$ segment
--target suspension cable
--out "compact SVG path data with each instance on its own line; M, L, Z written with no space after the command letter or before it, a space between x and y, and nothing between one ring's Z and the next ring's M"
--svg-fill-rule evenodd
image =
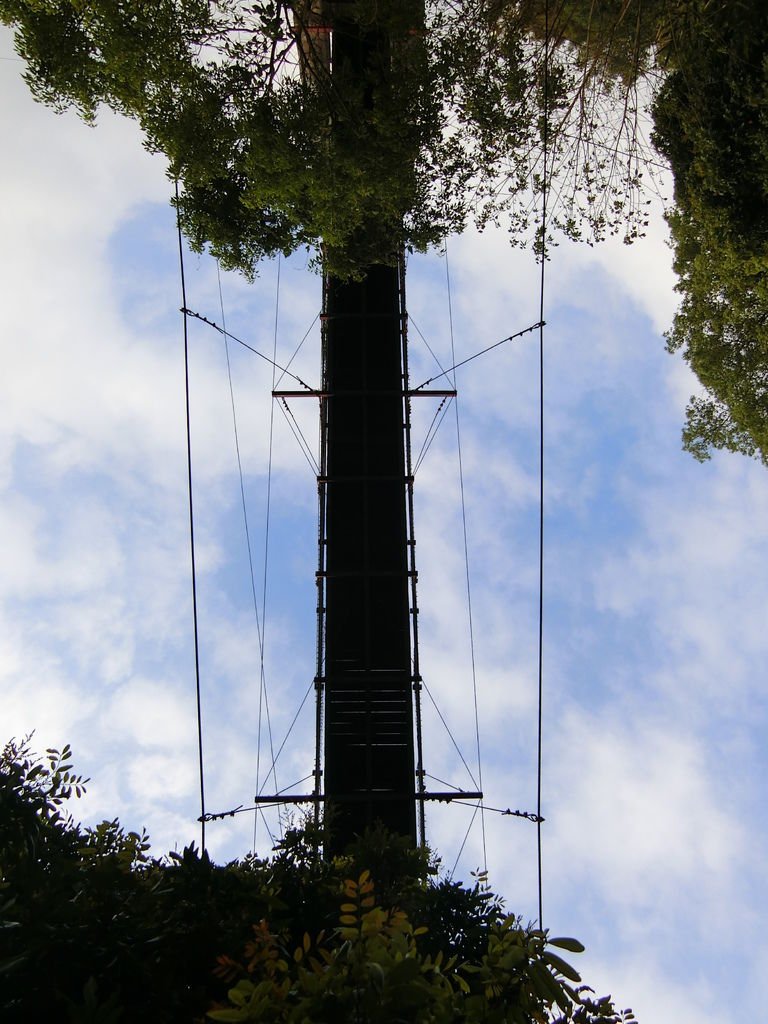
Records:
M434 441L445 418L448 412L452 398L443 398L434 415L430 427L425 436L425 438L413 469L413 475L416 475Z
M276 782L276 775L275 771L277 763L287 742L290 737L303 709L305 704L314 685L314 681L309 684L289 726L281 742L276 754L272 753L272 763L261 785L257 791L257 797L262 795L264 787L272 773ZM276 784L276 792L286 792L286 787L279 789Z
M266 612L270 526L274 425L274 400L270 405L267 484L262 593L262 639L260 653L260 674L256 782L256 791L260 790L260 756L263 714L266 714L271 761L271 765L264 779L264 785L272 773L276 790L278 789L271 721L265 672ZM272 371L272 391L275 385L275 369L281 369L275 362L277 350L281 272L281 260L278 255L275 301ZM254 849L256 836L256 816L254 822ZM282 821L279 822L282 836ZM266 826L266 820L262 811L262 816Z
M478 781L475 777L458 744L446 720L426 683L424 681L422 685L449 737L472 783L476 788L480 789Z
M545 326L544 321L540 320L539 321L508 336L488 346L468 357L454 364L434 377L428 379L412 390L417 392L442 376L446 376L461 367L492 350L510 341L515 340L529 333L539 330ZM445 257L447 268L448 264L447 244L446 247ZM453 384L456 388L455 378Z
M201 817L201 852L206 850L205 819L205 785L203 743L201 688L197 594L192 472L189 363L189 340L183 244L179 210L179 187L177 178L175 184L176 214L180 277L183 311L184 374L187 465L188 502L194 646L199 780Z
M260 653L263 645L261 622L257 598L254 565L243 473L238 424L229 346L230 335L226 328L226 321L220 265L217 259L217 281L222 327L220 332L223 336L233 425L233 429L238 469L242 511L246 542L253 608L256 622L258 648ZM273 839L268 824L264 821L271 839ZM255 823L254 821L254 853L255 851ZM260 753L257 748L257 762Z
M300 449L305 460L308 464L314 478L320 475L320 468L307 440L298 423L294 414L284 396L280 401L279 407Z
M184 305L180 311L188 316L198 320L234 341L266 362L271 364L273 369L273 376L272 380L273 388L275 383L274 370L280 370L282 374L289 376L309 392L312 392L312 388L298 376L279 364L251 345L208 318L188 308Z
M414 464L412 472L415 476L429 449L447 413L450 402L445 396L438 406ZM407 323L413 326L417 334L437 365L441 372L440 376L447 375L448 371L443 368L442 364L422 331L409 313Z
M474 810L468 825L454 863L448 876L451 880L453 876L470 834L473 825L479 809L482 817L483 811L482 804L479 802L469 806L474 806ZM484 871L487 871L487 866L484 866Z
M229 348L229 340L226 330L226 322L219 260L217 260L217 274L220 308L222 320L224 343L229 388L232 412L234 438L238 468L243 519L247 550L252 599L256 623L257 634L260 648L262 634L260 616L256 591L255 574L244 484L244 478L239 440L239 434L231 366Z
M286 364L285 369L281 371L281 375L275 382L275 389L279 386L287 372L290 375L290 368L310 334L314 326L319 319L319 314L316 314L303 336L297 345L291 357Z
M409 313L408 318L409 323L412 324L418 335L440 370L441 370L441 375L446 375L451 370L444 369L439 359L423 333Z
M542 749L543 727L543 655L544 583L544 325L546 242L548 184L549 106L549 1L545 0L545 22L543 92L544 109L543 126L543 155L540 271L539 348L539 561L538 642L538 685L537 736L537 799L536 804L538 903L539 928L543 929L542 829Z
M463 539L471 667L473 695L478 783L479 791L483 789L476 663L472 607L468 539L460 423L458 397L454 403L456 428ZM455 341L452 308L452 295L447 240L445 250L446 285L447 289L451 353L454 372L457 365L455 355ZM484 811L480 805L481 831L483 855L483 868L487 871L487 849ZM452 385L456 388L455 371Z

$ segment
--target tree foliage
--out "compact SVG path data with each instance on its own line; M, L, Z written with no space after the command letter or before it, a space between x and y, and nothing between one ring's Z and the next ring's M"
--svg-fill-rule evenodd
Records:
M641 170L626 148L635 149L637 104L626 90L618 116L593 99L610 95L619 80L634 81L656 32L658 3L613 3L594 21L585 2L553 5L552 23L544 33L544 0L513 3L490 0L428 0L422 7L407 0L358 0L353 4L305 0L219 0L211 3L195 0L0 0L0 18L15 28L18 51L27 62L27 80L37 98L59 110L72 107L93 122L102 103L139 121L149 148L167 155L171 176L182 180L181 217L189 239L198 249L207 244L225 265L251 272L262 256L322 245L326 268L348 274L389 257L402 245L420 250L463 228L470 217L482 226L506 211L515 239L530 229L532 193L542 177L543 110L551 121L549 163L561 200L554 218L570 233L641 229L644 213L637 200ZM373 60L329 63L328 29L356 37L378 56ZM547 84L544 88L544 50L548 53Z
M486 947L476 962L464 961L458 952L423 954L418 940L428 929L413 926L406 912L398 908L386 909L377 901L374 882L366 869L358 877L343 880L339 924L330 934L305 935L293 952L262 921L246 947L243 964L222 957L218 972L238 981L228 993L229 1007L208 1011L214 1021L260 1021L298 1022L326 1020L380 1024L406 1020L411 1024L494 1021L522 1024L533 1021L600 1021L613 1024L634 1019L630 1011L617 1013L609 999L592 1000L577 972L550 947L579 952L584 948L575 939L548 939L545 933L523 927L514 916L504 916L487 929Z
M669 349L681 349L707 392L690 400L684 445L699 459L708 458L711 447L726 448L758 456L768 465L768 7L759 0L743 0L737 4L690 3L686 18L678 23L674 46L674 67L655 101L655 144L670 162L675 182L675 207L669 216L682 301L669 336Z
M654 142L673 170L676 201L669 215L682 300L669 337L670 350L681 349L705 388L689 407L683 443L699 459L720 446L768 459L768 313L766 309L767 7L761 0L452 0L354 0L154 0L0 0L0 19L13 27L33 94L59 111L71 106L93 122L102 103L139 121L148 147L168 156L170 176L181 181L180 218L194 248L208 247L226 266L252 273L262 258L308 246L333 274L361 274L370 263L390 260L401 247L422 250L472 221L481 227L504 218L513 241L532 240L540 253L558 230L591 241L619 231L628 242L643 233L653 164L643 139L648 103L653 103ZM330 60L329 30L367 47L368 60ZM546 237L540 233L538 194L546 171L550 207Z
M108 1024L136 1020L166 1024L193 1020L330 1021L360 1024L397 1021L580 1022L586 1024L619 1024L632 1019L630 1011L618 1012L607 996L596 1000L557 950L581 951L577 940L553 939L509 915L481 877L468 887L437 877L426 853L375 830L331 862L317 855L319 836L310 829L290 828L269 858L250 856L220 867L192 847L160 859L150 856L146 835L125 831L116 820L91 828L77 824L64 808L67 797L82 792L85 781L72 772L69 748L36 758L25 743L10 742L0 756L0 1014L5 1022L57 1019ZM381 874L376 882L366 862L373 863Z

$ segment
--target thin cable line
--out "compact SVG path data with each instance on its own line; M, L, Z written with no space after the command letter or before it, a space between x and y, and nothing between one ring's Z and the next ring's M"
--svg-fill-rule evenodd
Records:
M451 399L444 398L438 407L426 435L420 451L413 469L413 475L415 476L424 460L436 437L450 407Z
M311 773L282 788L275 794L279 796L284 793L293 791L304 782L313 778L313 773Z
M545 28L543 90L544 107L543 130L543 164L542 187L540 298L539 321L539 459L540 463L539 484L539 567L538 638L538 700L537 723L537 800L536 805L538 901L539 928L543 930L543 887L542 864L542 748L543 726L543 605L544 583L544 322L547 207L548 146L549 60L549 2L545 0Z
M426 683L422 681L422 685L438 715L452 743L474 786L478 789L481 789L476 778L464 756L443 715Z
M253 346L233 334L206 317L184 306L181 312L204 323L218 332L225 335L263 360L271 364L273 369L272 385L274 390L275 383L274 370L280 370L283 375L287 375L297 382L309 392L314 390L299 377L284 367L278 364Z
M450 406L450 399L446 405L446 399L443 398L436 411L426 434L412 471L414 477L424 460L444 420ZM446 376L451 371L444 369L441 362L418 325L409 313L407 323L412 324L418 335L442 373L439 376ZM428 382L419 386L424 387ZM435 424L439 416L439 421L436 425Z
M251 808L255 811L255 817L260 816L270 841L273 846L276 845L276 840L272 831L265 813L264 808L260 807ZM254 841L254 855L255 853L255 839Z
M209 812L206 817L207 822L219 821L229 817L235 817L240 814L253 812L261 815L263 819L271 840L275 842L274 836L269 829L266 818L263 813L263 804L252 804L246 806L240 805L227 811L221 812ZM293 802L287 799L279 803L290 803ZM274 806L278 805L276 801L272 805ZM279 796L282 794L275 794Z
M309 684L285 735L278 749L277 754L273 754L272 761L272 765L265 777L261 787L257 791L257 796L262 795L263 790L270 775L274 772L278 760L293 730L310 693L314 686L314 681ZM286 787L281 790L277 788L277 783L275 787L277 793L284 792ZM276 781L276 773L274 776Z
M256 777L257 793L259 790L260 752L263 715L266 714L271 762L271 766L264 779L264 786L272 773L274 778L275 790L278 788L272 731L265 672L266 618L266 612L271 506L271 495L274 427L274 400L270 405L266 507L262 597L262 639L260 655L260 673L257 770ZM275 369L279 368L274 360L277 348L281 270L281 260L278 255L275 307L272 369L272 391L275 386ZM281 830L282 836L282 822L279 818Z
M295 349L287 363L285 371L281 372L281 375L275 383L275 387L278 387L286 373L289 369L301 349L309 336L315 324L319 318L319 314L316 314L309 327Z
M256 591L255 576L244 483L235 400L231 367L228 338L226 332L226 321L219 261L217 259L217 277L222 323L224 330L224 342L228 380L232 412L234 437L238 468L243 519L247 550L253 607L255 615L258 640L261 648L261 624Z
M524 819L536 823L543 821L536 813L518 810L504 809L490 806L482 802L482 809L489 812L497 813L502 816L509 816ZM464 801L453 799L451 804L462 806L476 806L475 802Z
M201 820L201 852L206 850L205 825L205 788L200 667L195 548L192 470L190 403L189 364L189 338L187 313L183 312L183 319L185 408L187 456L188 500L192 595L197 725ZM179 197L178 178L175 183L176 212L180 276L183 308L187 306L182 234L178 207Z
M425 336L416 323L411 315L409 313L408 318L409 323L412 324L418 335L441 371L442 375L446 375L449 371L444 369L439 359L427 340Z
M452 805L457 806L472 807L476 811L480 809L501 815L519 818L533 822L537 821L537 816L531 812L493 807L478 801L451 799ZM241 805L223 812L209 812L206 816L206 821L213 821L222 820L227 817L234 817L239 814L258 810L264 805L258 804L248 806ZM304 782L313 778L315 773L312 773L281 789L273 796L279 798L295 789ZM452 788L460 795L461 791L425 772L426 776ZM459 858L464 847L469 832L469 828L459 851ZM322 797L314 795L308 799L321 801ZM295 800L286 799L280 803L295 803ZM450 875L454 872L458 861L458 856L456 861ZM254 799L257 800L262 796L258 793ZM304 796L303 801L308 800Z
M462 842L460 846L453 866L449 874L449 879L453 877L455 871L462 853L464 849L475 820L478 810L480 810L482 816L482 807L481 803L474 804L474 812L471 818Z
M320 469L309 445L287 401L283 398L280 402L279 406L294 436L305 459L308 463L312 472L313 476L317 477L320 473Z
M221 333L224 339L227 370L233 421L233 427L239 477L243 517L246 540L253 606L256 620L257 635L259 651L262 650L262 632L256 592L254 567L245 493L236 410L229 349L229 334L226 329L226 317L224 305L219 261L217 259L217 279L222 325ZM255 854L258 814L260 813L271 842L274 843L274 838L267 820L261 808L254 814L253 848ZM260 742L257 742L257 762L258 762Z
M425 771L424 776L430 779L449 789L455 790L457 792L462 792L461 787L435 776Z
M479 790L483 792L477 681L469 557L466 509L460 424L458 397L454 405L455 413L462 522L466 585L467 605L475 727L476 750ZM452 297L447 240L445 250L446 283L447 289L451 351L454 369L459 365L455 361L455 342L452 309ZM483 859L483 867L487 872L487 848L484 810L480 807ZM455 371L452 385L456 388Z
M486 353L510 341L514 340L543 327L545 325L541 320L492 344L461 361L454 364L434 377L430 378L412 390L417 391L443 376L446 376L454 371ZM446 247L446 267L447 265L447 249ZM452 385L456 386L455 377Z

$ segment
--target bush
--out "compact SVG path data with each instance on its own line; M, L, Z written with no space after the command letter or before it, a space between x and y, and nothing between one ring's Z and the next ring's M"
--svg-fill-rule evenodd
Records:
M576 952L583 947L573 939L551 939L508 914L480 876L470 888L439 877L429 855L378 829L366 834L343 855L329 862L316 854L323 837L311 827L291 827L268 859L251 856L220 867L193 846L159 859L150 856L147 835L125 831L115 819L89 829L62 810L67 798L81 794L86 781L72 772L69 747L34 757L27 741L6 744L0 758L0 1013L4 1022L52 1019L109 1024L132 1020L147 1022L235 1021L308 1022L498 1022L571 1021L612 1024L632 1019L629 1011L618 1013L608 998L593 1000L574 969L551 950L553 946Z

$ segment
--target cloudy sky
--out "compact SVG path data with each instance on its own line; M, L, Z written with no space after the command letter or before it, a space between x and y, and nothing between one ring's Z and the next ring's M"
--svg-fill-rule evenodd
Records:
M578 935L588 947L581 964L586 979L650 1024L711 1024L759 1018L768 970L766 915L765 682L768 624L768 475L757 463L729 454L701 466L679 450L683 409L695 385L683 363L665 354L662 336L676 306L663 222L657 215L645 240L634 248L561 246L547 269L546 501L543 826L545 923L554 933ZM163 162L144 153L134 127L105 114L95 131L32 104L6 35L2 38L2 374L0 378L0 718L4 738L35 732L36 749L72 743L78 768L93 779L75 814L90 823L117 816L130 828L148 827L157 853L200 837L186 481L180 293L175 234ZM277 752L314 675L315 482L281 412L270 408L271 367L235 344L229 354L255 578L251 585L225 348L220 335L193 322L190 349L206 791L209 811L249 804L270 760L253 592L261 615L267 557L264 666L273 750ZM492 807L535 809L538 462L536 338L529 334L458 371L484 789ZM416 477L423 675L471 769L476 769L455 417L450 412ZM457 360L538 320L538 271L529 255L510 250L502 233L452 239L448 245ZM226 327L248 342L285 360L309 331L295 364L305 381L319 383L317 325L321 283L298 259L264 267L255 284L221 275ZM445 259L436 254L411 260L408 283L414 381L434 374L422 334L446 366L451 360ZM527 822L490 813L485 818L490 881L526 919L537 916L535 827ZM439 778L472 787L449 736L429 704L425 712L427 770ZM290 787L312 769L311 697L277 760L277 784ZM218 276L211 259L187 255L188 306L221 323ZM458 808L430 813L429 838L452 869L473 812ZM248 851L254 839L251 814L209 825L208 848L220 861ZM460 879L482 864L482 834L473 827L455 871ZM314 447L314 410L307 401L292 409ZM415 450L435 407L416 406ZM269 546L265 545L270 430L272 457ZM256 848L269 850L269 835L259 823Z

